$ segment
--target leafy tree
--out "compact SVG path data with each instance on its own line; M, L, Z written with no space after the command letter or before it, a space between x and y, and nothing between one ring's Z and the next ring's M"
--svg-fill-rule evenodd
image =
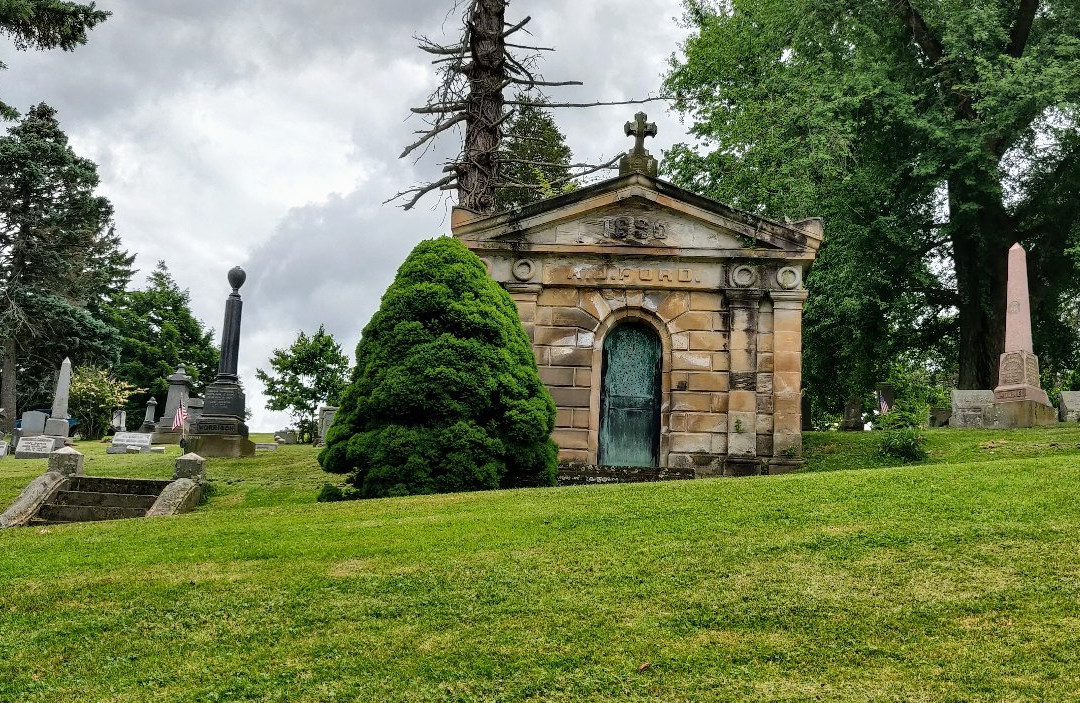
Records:
M822 402L838 408L845 394L866 389L892 360L916 350L926 351L928 365L946 357L962 388L994 388L1003 341L1007 248L1019 240L1029 248L1037 347L1049 368L1066 368L1078 361L1077 331L1063 325L1059 310L1080 292L1078 261L1063 255L1080 240L1080 205L1072 194L1080 180L1080 6L1066 0L979 0L967 3L901 0L685 0L685 20L693 31L666 81L701 148L682 145L668 153L666 169L678 183L742 207L770 215L823 215L827 223L827 241L808 284L812 294L807 310L807 377Z
M270 410L290 412L310 441L314 441L314 430L319 406L323 404L336 404L346 385L350 361L332 335L326 332L321 324L319 328L310 338L302 330L291 346L285 349L275 349L269 362L272 369L272 374L257 368L256 376L265 385L268 401L266 407Z
M96 317L88 306L103 300L130 275L131 256L122 251L112 226L112 208L107 199L94 194L99 182L95 163L74 154L52 108L44 104L36 106L0 140L0 340L3 358L0 406L8 410L1 427L9 431L21 403L39 404L51 396L52 378L60 359L69 355L76 364L94 363L111 364L117 360L119 347L115 332ZM17 393L16 377L23 379L24 387Z
M515 99L519 104L512 116L506 123L499 160L500 180L504 183L518 184L501 187L496 192L497 209L503 210L523 206L560 193L572 185L571 163L572 153L550 112L543 108L543 102L530 102L527 95L519 93ZM553 184L565 184L558 189Z
M460 491L532 485L554 485L557 450L551 439L556 408L538 376L534 354L510 296L488 276L482 262L457 239L441 238L420 243L402 265L355 351L357 364L319 458L324 470L350 475L362 497Z
M87 32L106 19L111 13L96 9L96 3L84 4L62 0L4 0L0 5L0 33L12 39L17 50L37 49L44 50L58 48L70 52L80 45L85 44ZM12 107L0 102L0 116L14 120L18 115ZM0 70L6 67L0 61Z
M194 315L190 307L190 293L175 282L164 261L160 261L150 275L145 289L124 292L117 295L113 301L104 306L103 314L109 325L119 332L121 350L119 363L115 367L116 375L136 389L128 401L128 418L133 427L141 422L145 406L150 397L156 397L160 404L165 402L168 386L167 377L174 373L179 364L184 364L188 375L192 377L192 390L199 395L216 374L219 352L213 341L213 330L205 327Z
M91 366L75 367L71 381L69 407L71 416L79 421L79 433L84 440L97 440L104 436L111 424L113 411L124 407L133 390L127 382L118 380L106 370Z

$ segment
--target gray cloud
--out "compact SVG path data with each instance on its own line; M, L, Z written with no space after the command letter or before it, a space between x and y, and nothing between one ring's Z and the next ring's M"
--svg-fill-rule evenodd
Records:
M431 201L408 213L381 202L404 187L438 175L440 160L458 147L445 139L438 153L416 165L396 158L418 123L405 120L410 106L422 103L436 81L429 59L415 48L414 34L457 33L449 0L363 0L348 2L301 0L108 0L98 3L114 13L76 53L3 53L10 69L0 75L4 100L23 109L42 100L55 106L76 150L99 163L103 192L115 202L119 231L145 271L164 258L181 284L190 288L196 314L220 330L226 271L239 262L249 270L241 364L257 429L275 429L287 420L266 410L253 369L265 363L272 349L289 343L300 328L309 332L324 322L350 352L401 262L416 242L448 231L447 204ZM511 4L511 16L533 15L534 41L559 49L546 57L542 69L548 77L580 79L587 85L554 93L554 99L583 100L639 97L658 90L666 62L684 35L672 19L679 11L679 0L553 0ZM640 108L621 106L559 112L556 116L578 158L596 160L627 148L620 126ZM644 108L661 128L653 153L686 137L681 125L657 102Z

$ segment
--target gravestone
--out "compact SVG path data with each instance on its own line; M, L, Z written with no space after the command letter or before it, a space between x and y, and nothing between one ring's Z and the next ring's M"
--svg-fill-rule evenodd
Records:
M186 365L180 364L174 373L168 377L168 393L164 412L157 424L153 439L153 444L179 444L184 432L173 429L176 414L182 403L186 409L189 403L192 378L186 374Z
M51 417L46 423L44 434L56 437L68 437L70 433L70 426L68 420L69 414L68 410L72 369L72 364L70 358L65 358L61 366L54 395Z
M23 414L22 419L20 437L31 437L44 434L46 423L48 418L45 413L38 411L29 411Z
M812 419L812 409L809 397L804 394L801 400L801 413L802 417L801 428L803 432L808 432L814 430Z
M4 441L0 441L0 459L4 458L8 455L9 449L9 444Z
M130 451L133 447L137 453L151 453L152 435L147 433L120 432L113 436L111 446L106 450L108 454L120 454L133 453Z
M151 397L147 404L143 423L139 429L139 433L152 434L156 429L156 411L158 403L154 397Z
M122 431L126 430L127 415L126 410L121 409L113 412L111 423L112 430Z
M892 410L896 403L895 396L895 390L892 384L886 383L877 384L876 391L876 395L878 403L878 409L882 414L886 414Z
M1006 319L1005 351L1000 357L998 386L994 391L996 417L995 422L998 427L1028 427L1056 424L1059 415L1050 404L1046 393L1041 387L1038 359L1033 352L1026 252L1018 242L1009 250Z
M1062 422L1080 422L1080 391L1062 391L1059 406L1059 420Z
M952 413L949 423L952 428L968 428L991 427L995 426L996 416L993 391L985 390L953 390L951 394L952 406Z
M948 426L954 411L950 408L941 408L937 407L930 410L929 421L930 428L939 428Z
M15 459L48 459L51 453L57 449L56 442L54 438L42 435L27 437L21 438L16 448Z
M339 407L328 406L319 408L317 428L316 446L320 446L325 443L327 431L333 423Z
M841 431L847 432L864 431L865 427L862 402L858 396L853 396L848 399L841 425Z
M279 448L277 443L256 443L255 446L256 451L275 451Z
M203 414L204 408L204 400L201 398L193 398L188 399L188 424L189 428L195 426Z
M242 268L236 267L228 272L228 281L233 289L226 302L225 316L222 331L222 342L217 378L207 387L204 399L203 415L194 426L193 433L186 445L187 450L205 457L246 457L254 455L255 447L248 437L249 431L245 423L246 409L246 399L237 373L243 303L239 291L246 280L246 274Z

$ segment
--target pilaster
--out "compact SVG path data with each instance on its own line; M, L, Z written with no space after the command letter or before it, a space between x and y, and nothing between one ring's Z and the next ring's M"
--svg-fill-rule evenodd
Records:
M801 407L802 314L807 294L805 290L771 291L770 296L773 302L773 317L775 349L773 360L773 457L779 462L800 460L802 456Z

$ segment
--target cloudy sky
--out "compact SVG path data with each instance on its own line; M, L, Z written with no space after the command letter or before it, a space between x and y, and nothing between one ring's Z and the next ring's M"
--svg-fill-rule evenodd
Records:
M265 410L262 388L252 372L277 348L324 323L350 353L399 264L418 241L448 232L448 204L431 197L410 213L382 202L393 194L439 172L438 160L401 161L396 158L419 124L407 119L410 106L422 104L437 79L426 56L415 48L414 34L438 37L458 31L447 0L97 0L114 15L91 33L88 44L75 52L15 53L9 43L0 57L10 68L0 75L3 99L22 110L42 100L54 106L77 152L99 163L104 193L115 205L119 230L144 274L163 258L181 285L190 289L196 315L220 332L227 270L238 263L248 270L240 369L247 388L255 430L269 431L288 424L287 416ZM525 0L511 4L508 19L531 15L535 42L558 48L541 66L547 78L583 80L583 88L560 89L555 98L570 100L623 99L656 93L668 60L686 34L678 24L679 0ZM621 126L638 108L622 106L560 111L556 116L578 160L609 158L627 147ZM652 153L685 139L684 127L657 102L645 108L661 128ZM452 136L443 149L456 149Z

